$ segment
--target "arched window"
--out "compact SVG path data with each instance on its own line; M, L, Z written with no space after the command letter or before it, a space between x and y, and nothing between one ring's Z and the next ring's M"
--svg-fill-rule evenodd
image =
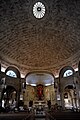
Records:
M73 73L73 71L71 70L66 70L63 75L63 77L67 77L72 75Z
M6 75L10 76L11 77L17 78L17 76L15 72L11 70L10 70L8 71L7 71Z

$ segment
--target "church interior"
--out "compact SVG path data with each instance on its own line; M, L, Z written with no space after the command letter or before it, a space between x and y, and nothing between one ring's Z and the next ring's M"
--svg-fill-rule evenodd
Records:
M76 120L80 118L80 60L80 0L0 0L0 120L40 120L52 120L69 119Z

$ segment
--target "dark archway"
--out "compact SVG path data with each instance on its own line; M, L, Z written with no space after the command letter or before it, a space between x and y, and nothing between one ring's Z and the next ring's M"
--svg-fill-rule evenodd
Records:
M17 104L17 93L16 89L12 86L7 86L7 87L3 89L2 96L2 108L4 108L6 112L11 111L9 110L14 110Z
M78 108L77 107L78 103L77 102L76 92L74 86L73 85L69 85L65 87L64 92L64 100L65 108L70 109Z

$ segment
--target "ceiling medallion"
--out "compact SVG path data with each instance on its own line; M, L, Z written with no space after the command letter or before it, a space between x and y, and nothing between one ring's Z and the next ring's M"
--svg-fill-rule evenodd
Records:
M33 9L33 15L37 18L39 19L44 17L45 13L45 7L43 3L39 2L38 2L34 4Z

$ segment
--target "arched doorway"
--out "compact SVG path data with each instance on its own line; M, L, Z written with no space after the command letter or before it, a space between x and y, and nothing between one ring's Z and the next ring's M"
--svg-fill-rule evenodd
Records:
M7 87L3 89L2 96L2 108L4 108L7 112L11 110L15 109L17 101L17 93L16 89L12 86L7 86Z
M78 109L76 108L80 105L78 103L76 91L73 85L69 85L65 87L64 92L64 105L66 109Z

